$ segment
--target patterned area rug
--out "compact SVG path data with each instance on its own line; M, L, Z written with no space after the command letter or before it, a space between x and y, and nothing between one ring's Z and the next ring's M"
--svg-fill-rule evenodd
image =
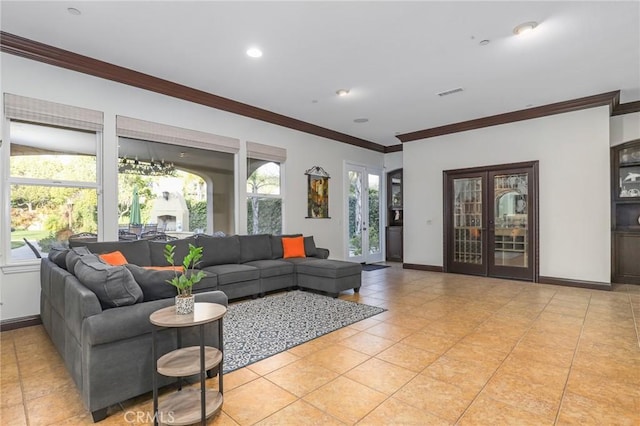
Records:
M227 373L243 367L338 329L380 313L386 309L328 297L314 293L299 291L291 291L267 296L263 298L230 304L224 319L224 358L223 371Z

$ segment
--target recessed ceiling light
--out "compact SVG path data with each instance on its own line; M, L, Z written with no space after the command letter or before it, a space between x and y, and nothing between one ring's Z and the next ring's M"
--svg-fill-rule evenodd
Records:
M356 123L365 123L369 121L369 119L367 118L357 118L353 120Z
M533 21L529 21L531 22L526 22L519 25L514 28L513 33L517 35L521 35L526 33L529 32L537 27L538 23Z
M259 48L255 47L250 47L246 52L246 53L249 57L256 58L260 58L263 54L263 53Z
M70 7L68 8L67 9L68 13L72 14L73 15L81 15L81 11L79 9L71 7Z
M349 90L347 89L340 89L336 91L336 94L339 96L345 96L349 94Z
M480 46L485 46L489 44L490 42L490 40L486 39L482 40L479 43Z

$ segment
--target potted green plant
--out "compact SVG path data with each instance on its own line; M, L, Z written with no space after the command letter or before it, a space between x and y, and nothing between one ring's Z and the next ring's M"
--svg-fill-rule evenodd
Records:
M189 252L184 258L182 264L182 271L179 272L174 263L175 249L175 245L167 244L164 249L164 254L165 258L174 268L174 276L171 280L167 280L168 283L176 287L178 293L175 298L176 314L189 314L193 313L194 307L194 297L192 293L192 287L207 275L202 270L195 270L195 266L199 262L203 255L203 248L189 244Z

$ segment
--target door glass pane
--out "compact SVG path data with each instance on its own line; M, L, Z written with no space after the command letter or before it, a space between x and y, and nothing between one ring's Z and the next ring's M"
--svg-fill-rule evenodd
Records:
M482 182L480 177L472 178L454 179L454 208L453 212L454 216L454 261L462 263L479 264L483 264L482 241Z
M528 264L528 234L529 230L528 221L528 173L500 175L494 177L495 213L495 265L500 266L522 267L526 268Z
M348 171L349 181L349 204L348 227L349 244L348 242L349 257L360 256L362 255L362 223L363 218L362 213L362 189L363 185L362 173L354 171Z
M370 174L368 176L368 208L369 218L368 227L369 249L369 254L376 254L381 252L380 241L380 215L379 211L380 199L380 175Z

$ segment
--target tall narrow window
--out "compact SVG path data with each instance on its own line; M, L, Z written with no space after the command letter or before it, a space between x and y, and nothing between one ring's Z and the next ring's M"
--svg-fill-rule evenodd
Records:
M9 251L8 262L33 260L48 252L53 247L66 245L70 235L88 232L97 235L100 229L100 199L98 190L100 183L98 148L103 128L103 114L97 111L9 94L4 94L4 115L9 121L9 146L2 151L9 154L7 175L9 185L8 198L10 215L10 241L2 248Z
M247 234L282 234L282 205L281 176L281 164L286 158L286 151L282 149L254 143L247 143Z

